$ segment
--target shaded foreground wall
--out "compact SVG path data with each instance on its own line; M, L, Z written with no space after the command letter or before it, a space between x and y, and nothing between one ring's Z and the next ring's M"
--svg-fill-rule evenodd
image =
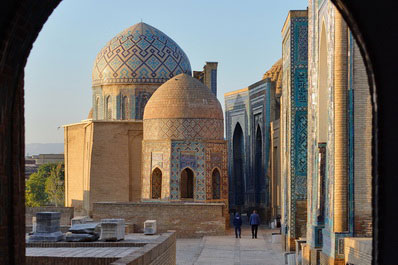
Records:
M222 203L164 203L158 202L136 203L97 202L93 204L93 219L96 221L106 218L124 218L127 223L131 223L136 225L137 232L143 232L143 225L146 220L157 220L157 225L158 233L166 232L169 230L176 230L177 237L199 237L205 235L224 235L227 225L226 206Z
M108 257L64 257L28 256L26 258L27 264L32 265L53 265L57 264L70 265L130 265L176 265L176 236L174 232L163 233L159 238L146 244L141 248L122 258ZM99 244L85 243L86 247L94 247ZM75 247L81 247L81 244L70 244L71 246L75 245ZM56 247L56 244L51 244L51 247Z

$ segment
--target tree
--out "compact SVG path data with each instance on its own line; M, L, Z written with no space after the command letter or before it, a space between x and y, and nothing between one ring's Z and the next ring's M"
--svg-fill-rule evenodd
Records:
M26 184L26 206L31 207L35 207L47 205L51 204L55 204L56 206L63 205L64 189L64 167L63 163L56 164L54 163L50 163L41 165L36 173L31 174Z
M45 190L49 199L49 201L57 207L60 206L64 206L64 169L63 164L59 163L56 167L51 168L49 177L46 179L45 186Z

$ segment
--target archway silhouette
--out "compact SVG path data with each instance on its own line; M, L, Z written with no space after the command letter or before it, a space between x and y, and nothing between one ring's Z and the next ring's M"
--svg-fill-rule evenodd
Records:
M260 126L258 125L256 130L255 151L255 160L254 171L255 171L254 176L254 180L255 202L257 203L261 203L261 194L262 184L264 177L263 156L262 145L263 147L262 140L262 135Z
M152 199L159 199L161 198L162 182L162 173L160 169L159 168L155 168L152 173L151 180L151 195Z
M234 130L233 139L233 160L234 166L233 177L233 181L235 196L235 205L244 205L244 193L245 189L244 176L243 168L244 158L244 145L243 132L241 127L239 123L237 123Z
M180 180L180 189L181 199L193 199L194 197L194 172L189 168L185 168L185 169L181 171Z
M395 85L398 72L396 65L398 57L398 39L390 30L398 26L398 22L395 18L396 1L387 1L377 4L373 1L361 0L331 0L342 14L350 28L359 46L366 65L372 98L373 116L373 187L374 218L374 264L389 264L385 261L395 261L395 245L398 234L396 227L396 222L398 215L398 210L394 200L396 192L395 174L398 170L398 164L392 159L386 159L394 156L398 150L397 129L391 125L396 124L396 116L394 110L396 106ZM0 194L1 213L0 218L0 227L2 231L0 243L0 252L5 254L0 257L0 262L4 264L25 264L25 247L24 174L23 170L24 166L24 86L23 82L24 68L32 46L45 22L61 0L49 1L23 0L19 1L7 0L2 2L0 21L0 38L1 42L0 51L0 152L0 180L4 188ZM376 87L378 92L376 98Z
M220 172L216 167L212 172L212 195L213 199L220 199L221 197L221 177Z

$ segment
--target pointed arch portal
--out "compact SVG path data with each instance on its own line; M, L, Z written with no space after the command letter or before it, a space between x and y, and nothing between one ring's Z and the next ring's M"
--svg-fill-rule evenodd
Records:
M194 174L192 170L188 168L186 168L181 172L180 187L180 191L182 200L183 199L193 199L194 197Z
M244 205L244 192L245 188L244 184L243 167L243 154L244 150L243 133L242 128L238 122L234 130L233 139L233 177L234 177L233 181L235 193L235 205Z

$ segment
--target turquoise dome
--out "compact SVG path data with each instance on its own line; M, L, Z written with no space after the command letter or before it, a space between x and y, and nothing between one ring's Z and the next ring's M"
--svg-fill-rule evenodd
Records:
M191 66L188 58L184 52L174 41L161 31L145 23L141 22L130 27L118 34L106 44L104 48L99 52L95 60L92 75L92 82L93 86L112 84L151 83L163 83L172 77L182 73L191 74Z

